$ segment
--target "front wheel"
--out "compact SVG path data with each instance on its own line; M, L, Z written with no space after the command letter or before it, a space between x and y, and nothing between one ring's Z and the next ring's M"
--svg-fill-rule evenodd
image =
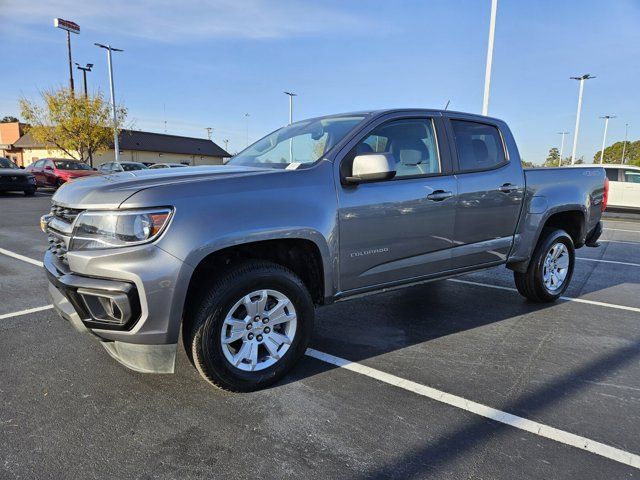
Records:
M573 274L575 259L575 251L572 239L563 229L545 229L534 252L526 273L514 272L516 286L520 294L533 301L541 303L555 302L567 289Z
M279 380L290 371L305 351L313 328L314 306L309 293L304 284L293 272L279 265L267 262L249 262L233 267L214 282L200 298L200 307L192 318L188 319L184 329L185 345L197 370L212 385L229 391L244 392L261 389Z

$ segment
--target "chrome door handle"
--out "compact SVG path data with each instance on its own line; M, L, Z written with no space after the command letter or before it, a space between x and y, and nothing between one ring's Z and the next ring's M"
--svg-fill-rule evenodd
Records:
M427 196L426 198L433 201L442 201L453 196L453 194L451 191L437 190L432 193L428 195Z
M518 190L520 187L516 185L513 185L509 183L506 183L499 187L498 188L499 191L505 193L510 193Z

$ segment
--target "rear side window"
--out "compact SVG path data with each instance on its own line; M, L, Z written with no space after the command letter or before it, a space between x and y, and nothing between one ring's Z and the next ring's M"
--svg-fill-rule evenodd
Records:
M486 170L498 167L506 163L506 158L502 139L498 129L494 126L470 121L452 120L451 124L453 128L456 147L460 170L464 172L482 170Z
M607 178L611 181L615 181L615 182L619 181L618 176L618 169L606 168L605 167L605 171Z
M624 170L623 174L625 183L626 182L635 183L640 183L640 171L634 170Z

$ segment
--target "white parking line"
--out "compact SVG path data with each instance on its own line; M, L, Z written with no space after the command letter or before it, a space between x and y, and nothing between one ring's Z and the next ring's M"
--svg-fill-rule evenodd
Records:
M640 245L640 242L626 241L613 240L603 239L599 239L598 242L617 243L623 244L627 244Z
M7 250L0 248L0 254L3 254L10 257L21 260L36 266L43 267L43 263L40 261L35 260L29 257Z
M42 311L52 309L54 305L44 305L46 306L37 307L23 310L5 314L0 314L0 320L28 314Z
M589 261L603 263L613 264L624 265L629 266L640 267L640 264L639 264L628 262L615 261L598 259L594 259L583 257L574 257L578 260Z
M640 456L611 446L521 417L451 394L354 362L312 349L307 349L306 355L319 360L406 390L431 399L472 413L534 434L558 442L575 447L635 468L640 469Z
M574 302L622 310L640 313L640 308L621 305L602 302L578 298L561 296L559 299L570 302ZM516 288L488 284L454 278L450 279L447 281L458 283L496 289L508 291L517 292Z

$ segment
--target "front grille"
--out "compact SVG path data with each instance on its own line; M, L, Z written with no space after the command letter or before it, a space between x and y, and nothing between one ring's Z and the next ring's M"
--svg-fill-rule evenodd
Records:
M51 211L51 215L64 221L68 223L73 223L74 219L84 210L80 209L75 209L71 208L63 207L54 203L52 203Z
M67 263L67 256L66 258L67 250L67 246L65 240L61 237L49 231L48 236L48 241L49 245L48 250L52 252L54 256L64 263Z
M25 175L4 175L0 176L0 184L11 185L24 184L28 183L28 177Z

